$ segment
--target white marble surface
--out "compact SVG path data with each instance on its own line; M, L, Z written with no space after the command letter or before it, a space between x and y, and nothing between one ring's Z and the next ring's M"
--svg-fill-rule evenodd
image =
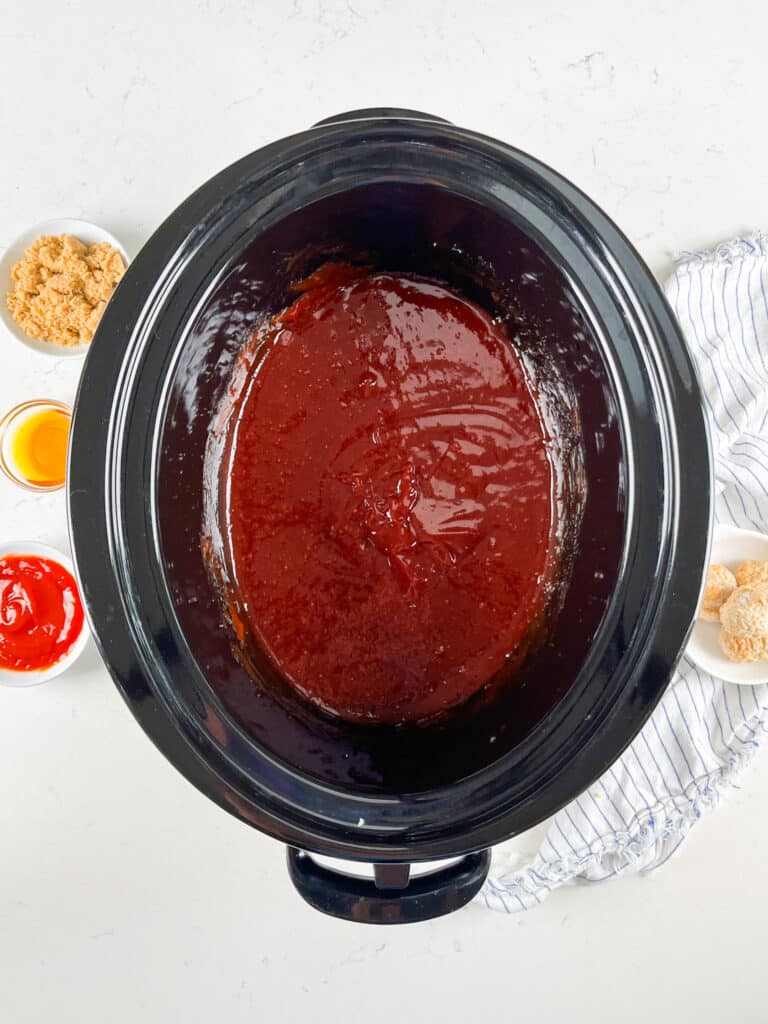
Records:
M205 800L168 766L132 721L91 646L76 671L45 688L0 692L0 1018L4 1024L272 1020L463 1020L472 1015L600 1021L761 1019L768 834L768 753L759 760L717 813L700 823L678 857L651 877L558 892L533 913L506 919L475 906L451 918L403 929L369 929L312 915L290 890L279 845L250 830ZM5 6L0 24L0 245L34 222L61 214L100 222L134 251L172 208L205 178L245 152L334 112L381 103L421 108L507 140L557 166L613 214L660 275L669 267L672 250L701 247L768 222L768 136L765 129L767 7L759 2L554 3L549 0L460 4L422 0L333 0L101 3L40 2ZM79 364L32 354L0 336L0 408L26 397L73 398ZM25 496L0 479L0 535L66 544L64 498ZM519 837L517 849L534 849L536 836Z

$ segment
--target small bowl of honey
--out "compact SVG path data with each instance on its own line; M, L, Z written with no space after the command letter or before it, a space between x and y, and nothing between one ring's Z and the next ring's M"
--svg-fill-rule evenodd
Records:
M70 407L61 402L47 399L38 399L24 402L9 410L0 421L0 468L10 480L19 486L34 492L44 492L62 489L66 480L67 452L72 412Z

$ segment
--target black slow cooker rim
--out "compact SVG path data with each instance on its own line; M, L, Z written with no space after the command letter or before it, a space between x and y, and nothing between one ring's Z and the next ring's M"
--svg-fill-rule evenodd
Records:
M177 269L202 240L205 218L239 187L252 203L257 195L254 180L276 165L291 166L304 150L380 139L460 146L504 162L519 175L523 172L558 194L588 226L643 315L655 323L651 333L676 342L677 373L667 374L676 384L668 398L678 427L674 438L683 445L667 457L682 456L701 481L695 508L682 492L676 495L677 522L670 542L669 574L659 585L675 599L666 622L656 623L653 647L636 666L636 674L661 650L672 664L682 646L698 595L709 522L709 456L704 419L693 369L672 316L646 267L616 227L581 193L549 168L509 147L459 128L389 120L325 126L274 144L226 169L191 196L157 231L132 266L109 307L87 362L73 424L69 487L70 521L75 559L93 630L118 686L140 723L161 750L196 786L227 809L280 838L323 852L374 856L379 859L416 858L462 852L492 843L546 816L595 779L631 740L663 692L667 679L654 676L652 685L636 678L600 724L599 742L595 741L597 728L574 757L567 785L558 779L505 814L475 821L472 827L448 835L464 805L460 786L449 787L454 813L446 816L444 834L429 836L426 828L390 832L350 834L349 822L333 821L333 814L307 814L302 807L272 806L266 795L244 791L231 758L210 748L191 722L161 694L151 677L152 649L138 650L135 634L118 612L140 573L144 587L157 583L152 573L118 549L120 503L111 500L121 483L112 459L120 439L120 408L110 411L111 385L127 378L122 353L138 354L136 303L169 286L171 265ZM383 802L355 794L355 805L370 811ZM93 475L94 455L97 465L109 465L111 475ZM317 801L328 789L313 782ZM166 272L158 279L153 269L159 260ZM98 389L86 386L89 380L100 382ZM680 578L681 563L690 578Z

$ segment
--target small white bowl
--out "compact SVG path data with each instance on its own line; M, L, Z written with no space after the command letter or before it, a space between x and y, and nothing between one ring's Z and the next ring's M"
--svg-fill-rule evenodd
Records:
M726 658L719 645L720 623L706 622L698 617L685 653L702 668L717 678L739 684L752 685L768 682L768 662L736 663ZM716 525L714 532L709 564L722 564L734 571L741 562L748 560L768 561L768 536L757 532L742 529L728 525Z
M90 348L88 344L77 346L60 346L31 337L16 324L6 306L6 296L13 286L11 272L14 265L23 258L25 250L40 236L73 235L86 244L108 243L119 251L127 267L128 257L124 247L108 232L93 224L82 220L67 218L59 218L40 223L19 235L8 247L0 259L0 317L8 331L20 342L34 351L58 358L72 356L84 356Z
M89 634L85 619L80 633L65 656L47 669L36 671L17 671L0 668L0 684L17 687L33 686L50 680L60 675L72 666L82 653L87 643ZM53 547L34 541L0 543L0 558L12 555L31 555L56 561L76 579L73 565L70 558Z

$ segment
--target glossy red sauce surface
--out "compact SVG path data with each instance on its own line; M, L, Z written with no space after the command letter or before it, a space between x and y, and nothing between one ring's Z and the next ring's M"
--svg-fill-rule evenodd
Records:
M343 719L393 723L427 718L465 702L523 650L550 578L553 529L552 477L544 427L524 369L504 330L481 309L431 281L327 266L292 306L259 331L244 353L247 376L236 402L221 483L237 631L251 634L287 681L308 699Z
M55 664L66 655L80 634L84 623L83 610L74 578L65 568L53 560L30 555L10 555L0 558L0 668L18 671L43 670Z

